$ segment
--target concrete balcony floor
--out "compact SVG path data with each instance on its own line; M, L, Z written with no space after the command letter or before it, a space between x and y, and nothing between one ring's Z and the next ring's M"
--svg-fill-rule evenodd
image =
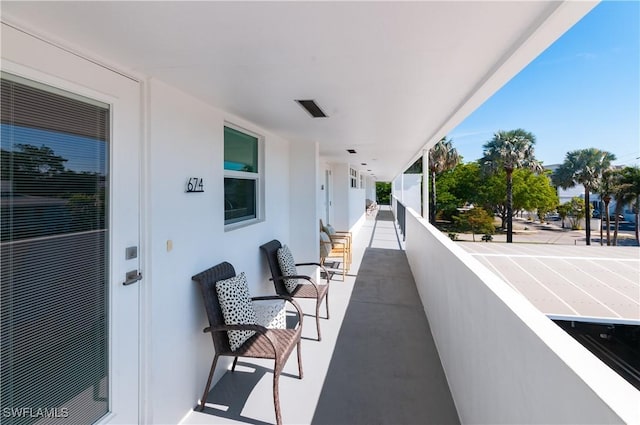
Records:
M280 399L283 422L289 424L440 424L460 423L421 302L389 207L382 206L376 215L369 216L354 242L353 265L344 283L340 274L332 279L329 297L330 319L321 321L322 341L316 341L314 317L305 315L303 332L302 355L304 379L297 379L297 365L294 351L280 377ZM260 424L275 423L272 393L272 362L240 358L235 372L228 371L210 392L204 412L192 412L184 419L183 424ZM304 312L314 312L314 304L301 302ZM203 383L208 371L203 369Z

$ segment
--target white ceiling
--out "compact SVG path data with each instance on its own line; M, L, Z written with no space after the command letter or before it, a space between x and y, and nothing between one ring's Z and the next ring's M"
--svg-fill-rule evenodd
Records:
M319 142L321 156L329 162L350 162L375 175L378 180L391 180L411 164L427 143L435 143L591 9L595 2L554 1L298 2L116 2L22 2L2 1L3 19L133 75L154 77L297 143ZM313 120L293 99L314 99L329 117ZM348 147L357 150L356 156L346 153Z

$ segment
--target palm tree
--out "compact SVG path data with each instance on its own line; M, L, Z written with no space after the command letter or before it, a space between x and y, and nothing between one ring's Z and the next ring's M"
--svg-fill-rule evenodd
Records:
M505 170L507 183L506 192L507 226L507 243L512 243L513 239L513 228L512 224L513 208L513 190L512 173L517 168L527 168L533 171L538 172L542 171L542 166L540 162L535 159L534 151L535 137L533 134L522 129L507 131L498 131L491 140L484 144L484 156L480 161L487 171L494 172L501 169Z
M617 183L614 189L614 196L616 201L614 239L614 245L617 245L617 240L619 220L619 215L621 214L623 205L628 204L632 204L635 217L635 234L636 242L640 245L639 223L640 203L640 168L637 166L633 167L626 167L617 173Z
M435 225L436 219L436 176L444 172L452 169L459 164L461 159L456 149L452 147L452 141L443 137L440 141L435 144L434 147L429 150L428 163L431 183L429 217L430 222Z
M591 219L589 194L598 187L603 173L611 167L611 162L616 159L614 154L594 148L588 148L572 151L567 153L564 163L555 171L552 177L555 185L565 189L576 186L578 184L583 184L585 191L585 222L586 242L587 246L591 244L590 235L591 237L590 220Z
M614 193L616 181L616 173L610 169L603 172L602 177L598 186L597 191L604 205L600 215L601 220L604 218L606 222L607 246L611 245L610 223L609 204L612 198L612 194ZM603 245L603 226L600 224L600 244Z

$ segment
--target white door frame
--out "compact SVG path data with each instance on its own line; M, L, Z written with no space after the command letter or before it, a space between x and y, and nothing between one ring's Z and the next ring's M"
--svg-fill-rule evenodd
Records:
M332 207L333 209L332 200L333 195L332 190L332 172L330 168L325 170L325 216L326 214L325 224L332 224Z

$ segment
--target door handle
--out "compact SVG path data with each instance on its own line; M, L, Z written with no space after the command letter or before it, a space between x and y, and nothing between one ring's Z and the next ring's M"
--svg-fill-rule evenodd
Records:
M124 286L130 285L141 280L142 280L142 274L137 272L139 271L137 270L132 270L128 272L127 272L125 278L126 276L126 279L123 283Z

